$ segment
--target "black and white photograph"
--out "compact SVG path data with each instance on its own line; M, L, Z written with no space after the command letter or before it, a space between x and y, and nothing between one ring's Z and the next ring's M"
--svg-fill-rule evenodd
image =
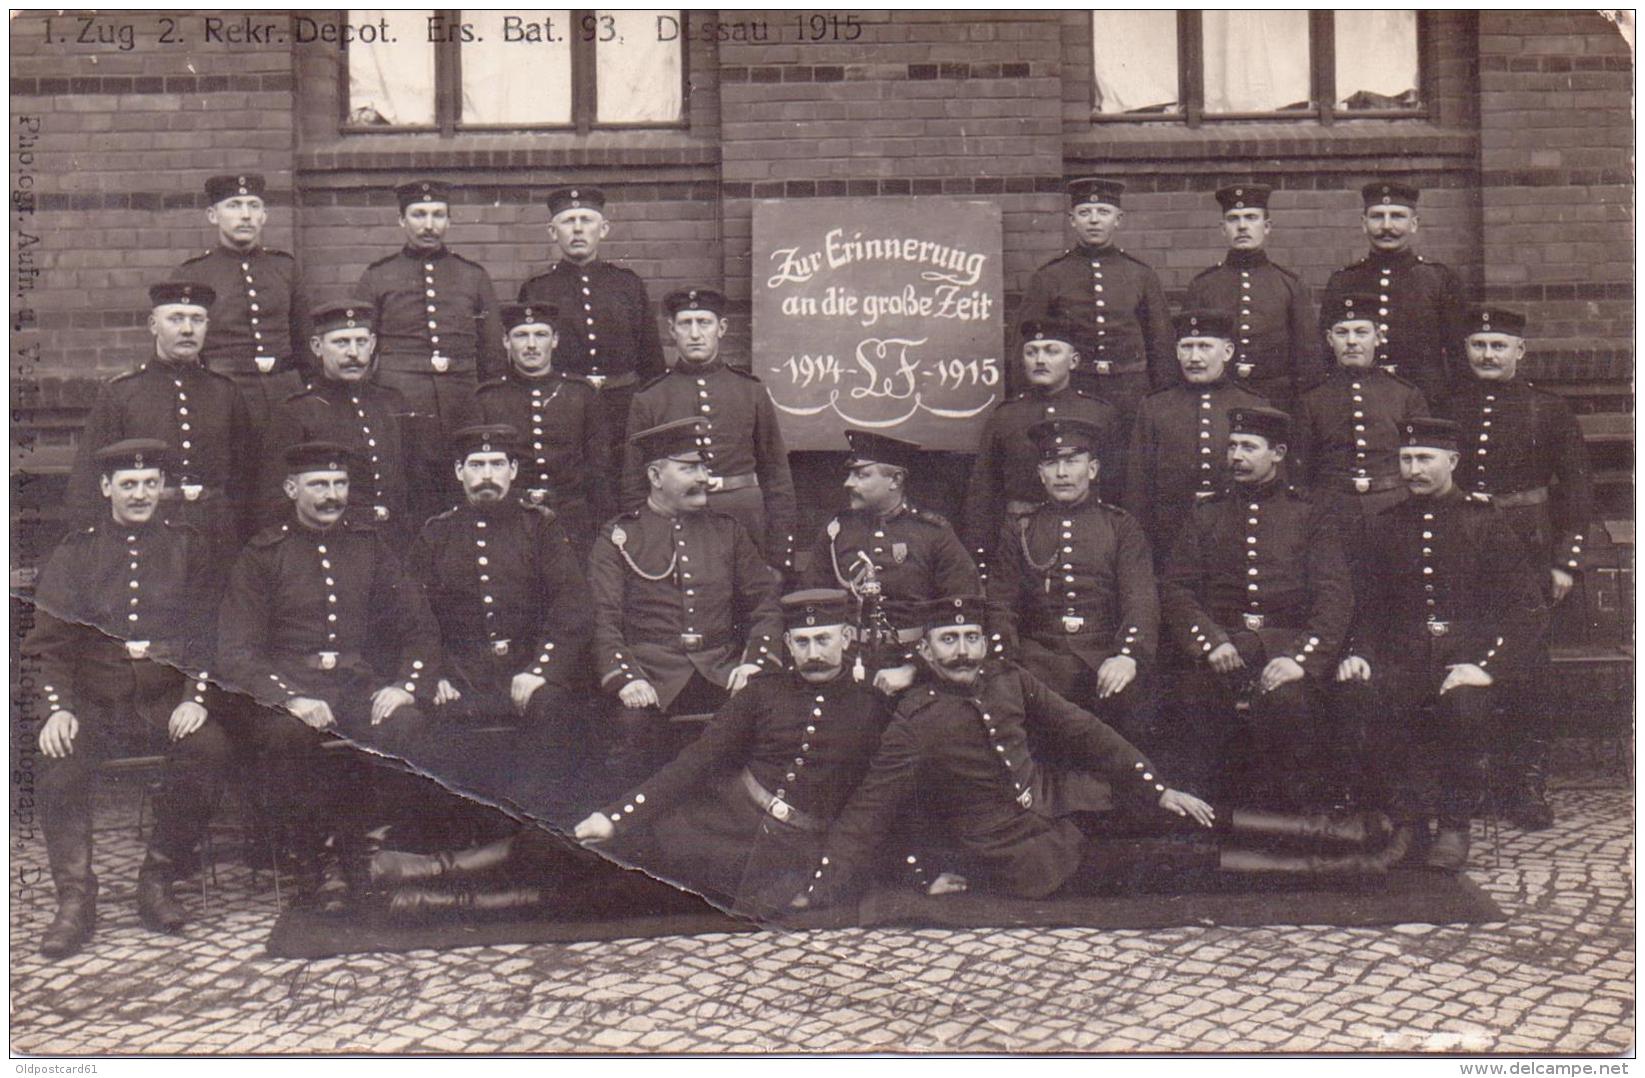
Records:
M1635 546L1636 119L1633 9L964 9L11 9L9 27L10 645L8 1052L19 1074L96 1073L97 1060L583 1056L1086 1056L1133 1070L1384 1060L1443 1074L1627 1075L1636 1049Z

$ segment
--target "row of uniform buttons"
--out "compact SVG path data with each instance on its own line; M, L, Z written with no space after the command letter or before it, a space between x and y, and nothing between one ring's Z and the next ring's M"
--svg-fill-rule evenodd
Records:
M792 769L785 773L785 782L791 784L797 782L799 773L806 763L804 753L809 752L811 748L809 738L816 733L816 724L823 716L822 706L825 702L825 696L819 693L814 699L814 705L811 711L811 720L804 729L806 739L801 742L798 755L794 758ZM781 786L774 792L777 799L786 799L788 792L787 786Z

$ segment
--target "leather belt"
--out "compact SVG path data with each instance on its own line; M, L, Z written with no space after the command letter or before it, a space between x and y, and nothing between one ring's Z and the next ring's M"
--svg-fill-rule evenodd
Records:
M567 377L583 382L597 391L604 391L625 388L635 385L639 380L638 374L632 372L618 375L607 375L567 373Z
M1147 360L1124 363L1098 359L1094 362L1092 368L1097 375L1104 376L1143 373L1147 371Z
M1016 499L1008 499L1005 504L1005 511L1010 518L1020 518L1033 512L1043 503L1036 501L1031 501Z
M744 788L760 809L780 822L807 832L824 832L828 829L826 823L772 794L745 768L741 773L741 781Z
M1431 619L1426 622L1426 627L1431 636L1438 637L1442 637L1448 634L1451 628L1450 622L1435 619Z
M359 665L362 661L362 654L354 652L321 651L312 653L301 653L291 656L309 669L320 670L331 670Z
M194 502L216 500L224 497L224 489L207 487L196 483L180 482L173 486L168 486L162 489L159 495L160 501L175 501L180 500Z
M747 473L742 475L730 476L713 476L708 481L708 491L716 493L722 493L751 488L756 488L760 485L757 473Z
M234 375L274 375L295 369L280 357L265 353L256 355L250 354L214 357L207 364L209 368L220 373Z
M684 632L677 634L655 637L637 638L634 642L670 647L680 647L689 652L698 652L710 650L729 645L730 639L701 633Z
M1399 475L1363 477L1346 476L1341 478L1350 493L1361 494L1378 493L1397 489L1405 483Z
M1495 494L1491 496L1493 504L1500 508L1507 509L1541 504L1547 502L1550 496L1549 489L1545 486L1516 492L1501 494Z

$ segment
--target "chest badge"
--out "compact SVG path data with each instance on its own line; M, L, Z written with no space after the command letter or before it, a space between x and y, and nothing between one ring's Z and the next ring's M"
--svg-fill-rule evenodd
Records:
M908 548L906 542L894 542L892 545L892 551L893 561L897 564L902 564L907 560L908 552Z

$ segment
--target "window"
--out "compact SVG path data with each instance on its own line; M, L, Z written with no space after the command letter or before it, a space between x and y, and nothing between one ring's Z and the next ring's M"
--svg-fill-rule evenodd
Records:
M686 26L683 13L676 10L448 10L350 10L349 23L356 30L348 47L345 130L433 130L449 135L459 130L679 126L684 120Z
M1309 119L1324 122L1360 116L1399 118L1425 115L1421 59L1422 13L1386 10L1310 11L1277 9L1241 11L1096 11L1092 14L1094 118L1101 120L1173 120L1193 126L1205 120L1269 118Z

